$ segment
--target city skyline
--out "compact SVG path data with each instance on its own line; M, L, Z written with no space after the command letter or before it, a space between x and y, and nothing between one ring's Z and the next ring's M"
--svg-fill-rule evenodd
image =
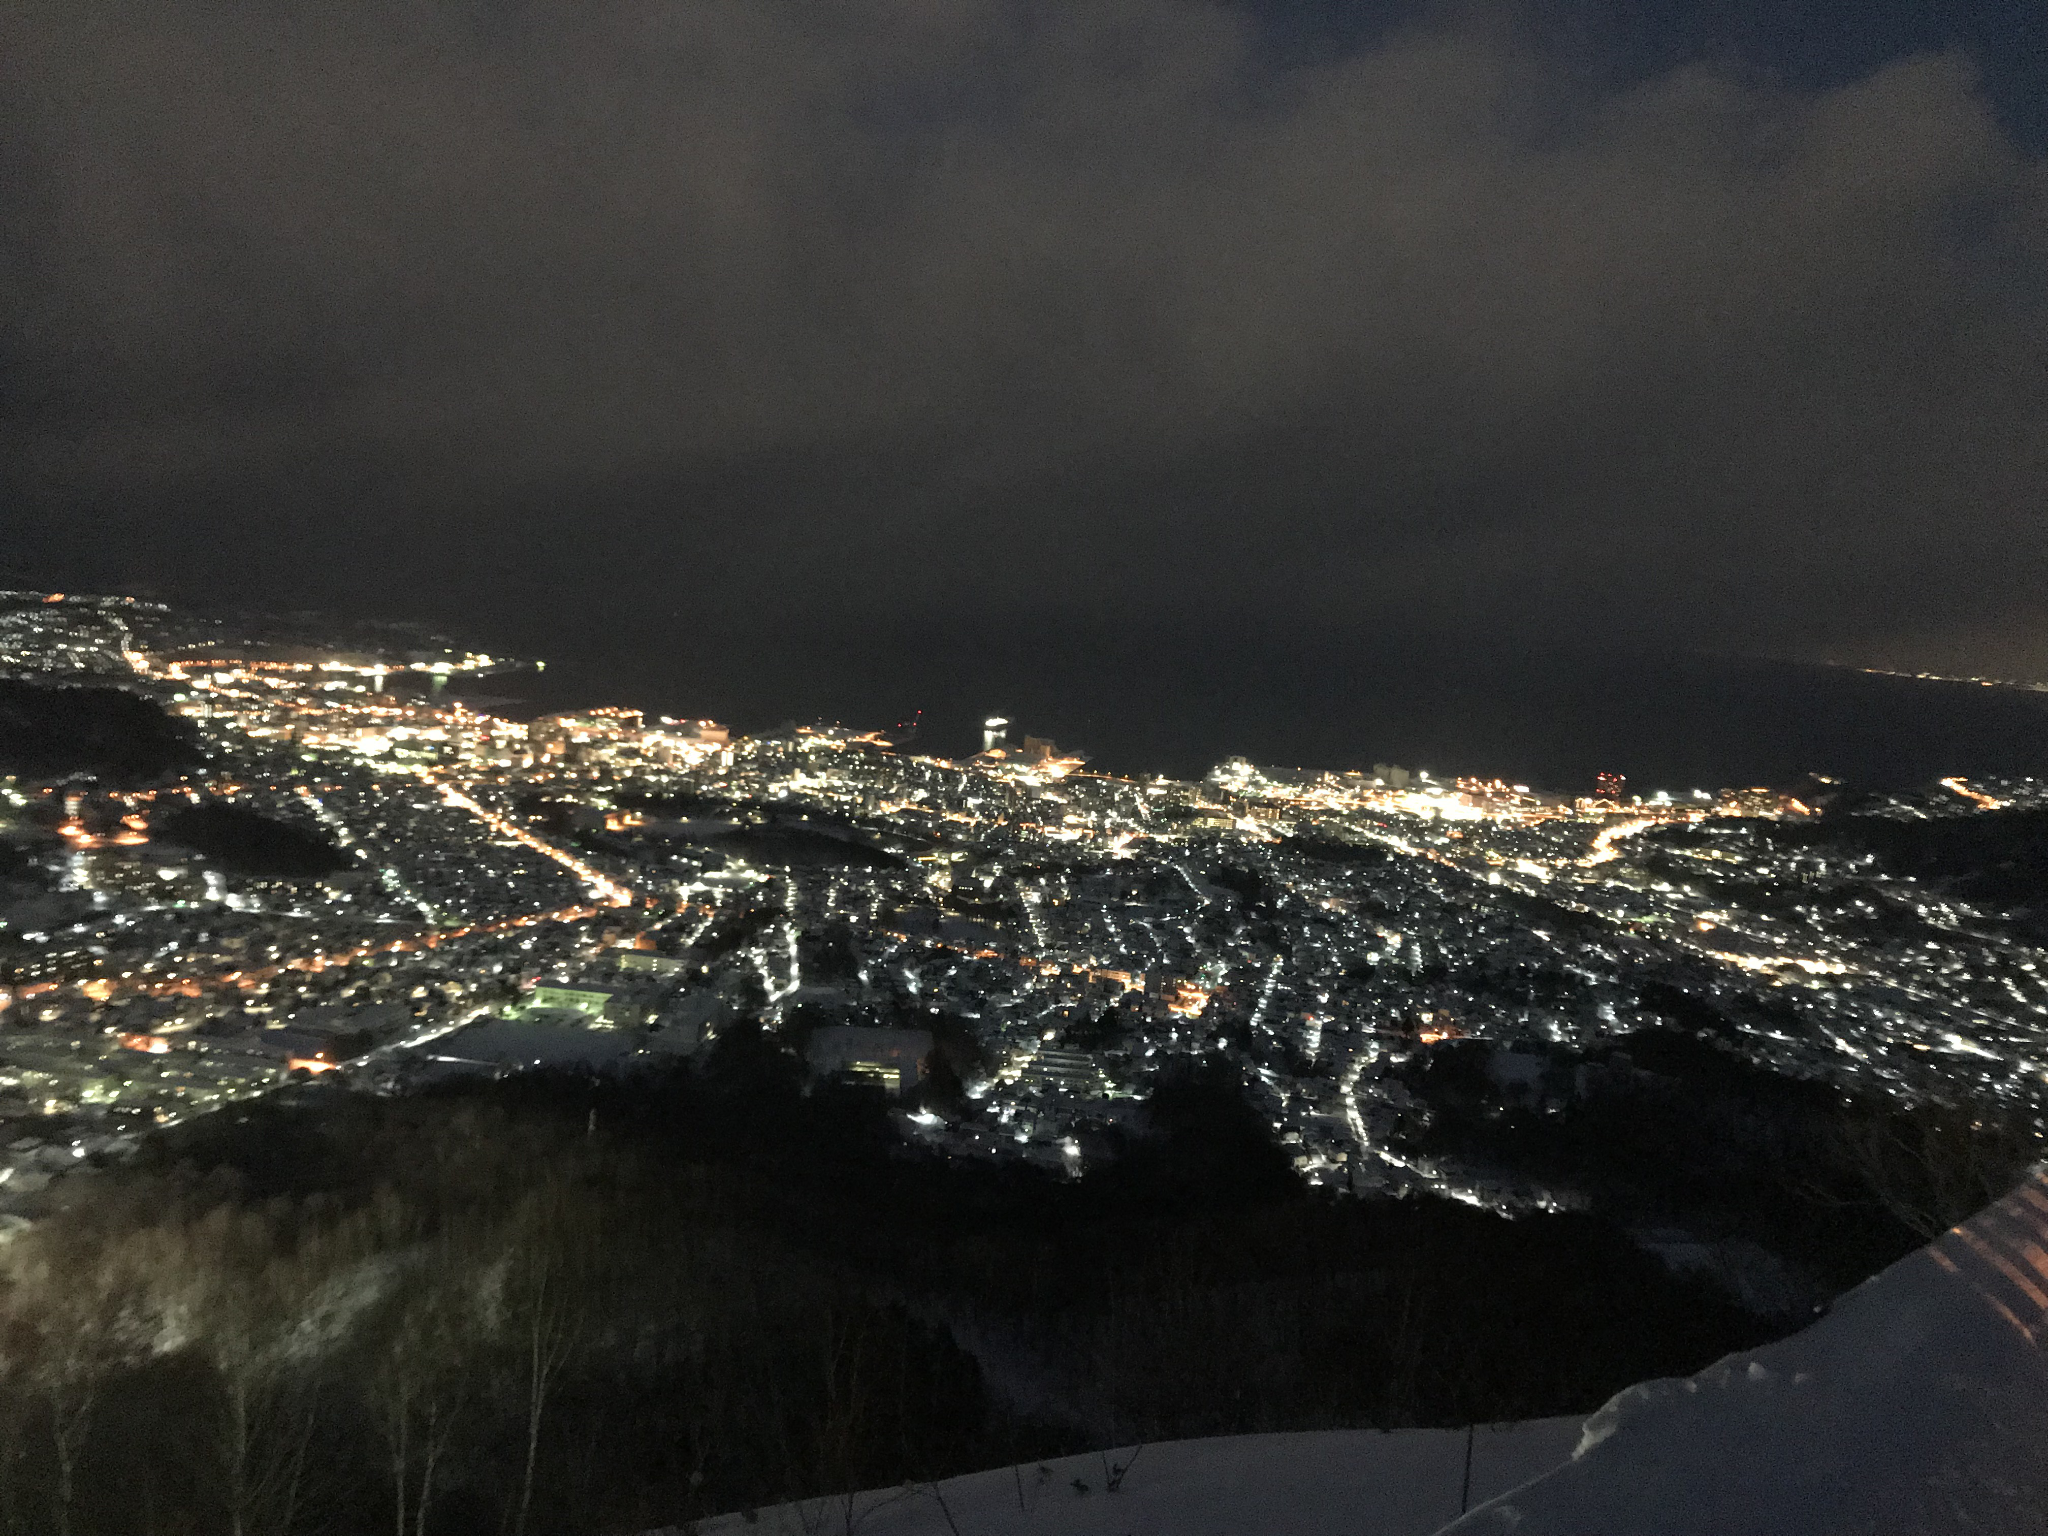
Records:
M331 1069L386 1093L554 1052L659 1065L757 1022L800 1049L820 1026L862 1029L920 1067L897 1091L922 1085L942 1021L953 1030L971 1110L913 1114L904 1133L956 1155L1023 1156L1068 1173L1172 1065L1216 1052L1250 1070L1277 1136L1312 1182L1375 1195L1426 1188L1507 1210L1554 1208L1574 1194L1412 1154L1401 1135L1427 1049L1470 1038L1520 1073L1705 1018L1759 1068L1912 1104L1958 1094L2036 1120L2048 1071L2039 947L2020 873L1988 874L1989 904L1875 860L1895 828L1991 823L2020 838L2048 804L2042 779L1947 776L1903 793L1874 795L1833 781L1668 792L1604 773L1580 794L1382 761L1344 771L1285 770L1234 755L1194 780L1103 772L1025 723L987 716L976 749L948 759L875 730L796 723L753 733L606 704L512 720L467 706L446 684L531 664L412 636L397 648L338 630L324 646L303 616L272 628L92 594L0 592L0 666L20 680L129 689L185 721L204 753L130 786L43 773L5 782L0 818L48 887L11 908L12 958L0 1008L80 1045L17 1044L15 1086L50 1092L40 1113L164 1123ZM283 844L251 866L198 815ZM410 967L427 980L391 991L379 972ZM350 1024L373 1001L393 1014Z

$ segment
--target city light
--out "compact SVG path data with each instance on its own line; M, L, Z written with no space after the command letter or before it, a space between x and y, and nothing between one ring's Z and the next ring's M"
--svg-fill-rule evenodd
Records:
M903 1134L950 1154L1025 1159L1067 1177L1172 1062L1216 1057L1236 1064L1303 1180L1354 1194L1431 1190L1502 1210L1552 1210L1569 1196L1416 1153L1414 1072L1435 1053L1458 1050L1540 1104L1579 1091L1530 1062L1581 1059L1634 1032L1669 1028L1674 1010L1719 1021L1722 1040L1767 1069L1909 1100L1958 1082L2033 1116L2048 1092L2048 954L2030 931L1824 836L1836 785L1640 791L1610 772L1587 795L1385 764L1323 772L1228 759L1199 782L1122 778L990 714L978 753L955 761L908 750L906 734L819 723L754 735L609 704L512 721L445 693L435 681L510 665L478 651L392 657L204 637L166 609L24 597L31 653L72 674L120 677L188 722L209 753L206 767L120 796L38 783L5 786L0 815L44 829L51 894L3 996L28 1027L0 1038L0 1072L60 1105L107 1104L163 1122L314 1075L395 1086L462 1060L448 1038L501 1014L594 1033L634 1032L629 1059L693 1050L742 1017L798 1033L846 1025L917 1032L940 1020L974 1041L963 1116L920 1108L901 1116ZM227 804L329 851L317 878L256 875L165 840L166 817L199 804ZM1952 776L1862 812L1897 827L2048 805L2048 786ZM567 1016L534 1003L580 996Z

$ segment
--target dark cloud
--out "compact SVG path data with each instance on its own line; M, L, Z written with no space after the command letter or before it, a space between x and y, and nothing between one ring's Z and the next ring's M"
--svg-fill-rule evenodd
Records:
M1909 57L1827 90L1696 64L1600 88L1501 9L1470 5L1281 64L1240 11L1159 0L933 0L284 4L282 0L21 0L0 21L7 231L4 456L24 560L94 557L190 587L234 570L296 594L393 594L469 613L567 590L648 615L686 610L828 633L842 617L953 605L1006 614L1291 615L1314 625L1456 626L1960 665L2048 668L2041 485L2048 442L2048 169L2010 143L1958 55Z

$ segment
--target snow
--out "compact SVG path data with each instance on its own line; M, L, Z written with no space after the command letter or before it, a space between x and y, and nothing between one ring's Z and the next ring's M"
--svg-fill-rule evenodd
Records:
M1466 1430L1346 1430L1168 1442L969 1474L928 1487L870 1491L856 1496L850 1508L854 1536L1131 1536L1426 1536L1459 1513L1468 1437ZM1581 1420L1575 1416L1473 1430L1470 1499L1474 1503L1526 1481L1565 1460L1581 1433ZM833 1497L703 1521L695 1530L742 1536L848 1536L848 1500ZM1115 1493L1106 1486L1118 1466L1127 1468Z
M2048 1499L2048 1196L2048 1179L2039 1168L2013 1194L1841 1298L1822 1321L1775 1345L1729 1357L1690 1379L1652 1381L1626 1390L1590 1418L1574 1457L1550 1473L1455 1522L1444 1536L1581 1536L1655 1532L1662 1536L1832 1536L1836 1533L2040 1532Z
M1548 1419L1471 1431L1470 1512L1459 1517L1469 1435L1463 1430L1341 1431L1173 1442L959 1476L936 1485L809 1501L704 1521L695 1530L739 1536L1324 1536L1909 1536L1954 1531L1993 1536L2048 1530L2048 1167L2036 1169L2014 1193L1841 1298L1821 1321L1777 1344L1731 1356L1690 1378L1649 1381L1623 1391L1588 1419ZM1117 1492L1107 1488L1116 1467L1126 1467Z

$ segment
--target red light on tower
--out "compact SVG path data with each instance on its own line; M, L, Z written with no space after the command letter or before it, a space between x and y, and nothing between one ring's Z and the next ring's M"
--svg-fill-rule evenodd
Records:
M1617 773L1602 772L1596 775L1596 797L1616 801L1622 800L1626 782L1625 776Z

